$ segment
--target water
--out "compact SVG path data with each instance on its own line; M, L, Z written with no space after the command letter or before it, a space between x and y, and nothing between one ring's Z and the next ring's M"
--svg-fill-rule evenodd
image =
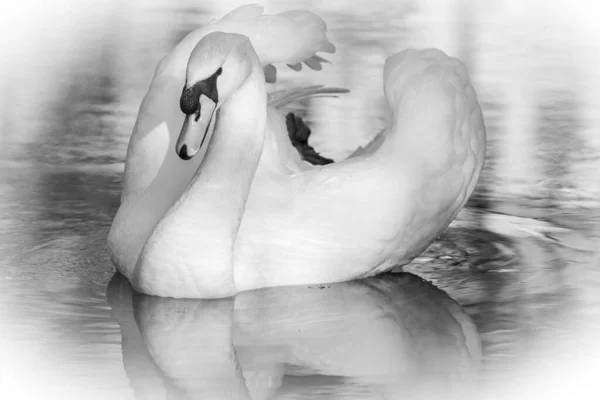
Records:
M338 51L323 72L279 70L280 85L317 82L349 87L353 95L337 100L317 100L300 110L314 129L313 145L326 156L339 159L370 138L381 127L381 65L386 56L408 46L435 46L466 61L484 110L489 135L488 164L469 206L433 246L403 270L422 277L432 285L405 273L359 282L318 287L281 288L242 294L233 299L212 302L164 300L137 295L114 272L104 242L119 201L125 150L139 104L157 61L188 31L242 3L231 1L88 2L86 7L64 0L49 8L30 0L3 9L2 40L0 140L0 329L2 387L15 398L84 396L88 398L193 398L201 396L252 398L454 398L475 390L494 393L521 386L505 385L538 370L526 384L545 376L542 386L564 386L574 371L587 368L577 359L597 356L591 343L600 320L600 260L597 250L600 239L600 153L598 108L600 97L598 29L590 13L569 3L433 1L395 3L380 0L348 7L346 2L266 2L269 13L291 8L308 8L325 17ZM335 152L330 143L343 137L346 147ZM545 365L557 366L555 370L539 370ZM593 384L579 378L577 385Z

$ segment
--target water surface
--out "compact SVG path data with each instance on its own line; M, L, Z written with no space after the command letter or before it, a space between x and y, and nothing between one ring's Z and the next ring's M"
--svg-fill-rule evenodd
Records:
M209 395L244 398L453 398L475 390L498 390L536 365L566 354L592 354L585 338L594 336L600 316L600 260L597 250L600 239L600 182L597 178L600 162L598 48L595 20L566 2L544 3L443 1L403 2L375 1L349 8L345 2L267 2L267 11L308 8L325 17L338 50L322 73L279 68L281 81L275 88L301 83L323 83L351 88L352 94L340 99L321 99L299 106L313 130L312 144L325 155L339 160L381 128L381 66L387 55L410 46L435 46L466 61L482 104L489 133L488 164L469 206L440 238L400 274L343 284L255 291L215 302L166 300L137 295L114 271L104 242L119 201L125 150L137 111L157 61L188 31L241 3L233 1L156 1L147 2L92 2L87 8L65 0L50 8L27 2L9 9L10 24L2 24L5 61L0 68L1 105L0 138L0 337L3 354L0 372L7 391L23 398L81 396L88 398L194 398ZM331 143L342 138L346 147L334 152ZM562 378L575 369L567 367L558 373Z

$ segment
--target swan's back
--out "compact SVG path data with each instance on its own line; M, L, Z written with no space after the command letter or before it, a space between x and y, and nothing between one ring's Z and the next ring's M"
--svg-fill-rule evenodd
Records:
M481 110L464 64L457 59L448 56L438 49L415 50L411 49L399 53L389 58L384 65L384 90L386 98L394 113L394 119L390 129L398 145L408 149L426 162L427 169L442 172L453 165L463 165L471 155L475 164L467 166L474 172L480 170L484 161L486 134ZM478 178L478 171L474 177Z
M414 50L410 49L394 55L387 60L384 69L385 95L394 113L393 123L390 128L386 156L391 157L399 164L414 191L411 200L411 207L402 211L411 215L400 229L397 244L400 248L413 249L401 262L407 262L420 253L455 217L473 192L484 164L486 149L486 131L481 110L466 68L458 59L450 57L438 49Z
M427 247L451 222L470 196L481 171L485 156L485 128L480 108L465 67L458 61L437 50L407 50L388 58L384 68L385 96L394 115L391 124L370 150L336 163L282 175L256 173L238 236L236 255L244 270L257 269L274 282L303 283L319 279L324 282L369 276L409 262Z

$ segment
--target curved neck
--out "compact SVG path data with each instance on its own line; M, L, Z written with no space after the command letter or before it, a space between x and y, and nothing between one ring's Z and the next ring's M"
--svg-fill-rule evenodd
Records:
M223 103L218 113L214 132L210 140L206 154L194 177L181 197L171 208L156 228L147 243L145 252L150 252L148 259L153 259L158 263L161 254L172 254L172 251L162 251L176 248L179 260L183 263L197 263L199 255L204 265L233 265L233 248L250 189L262 152L266 119L266 91L262 69L256 60L251 74L230 99Z
M266 91L262 71L255 66L253 72L234 94L223 104L218 112L215 130L209 143L205 157L182 198L198 192L210 189L210 193L203 193L202 198L212 197L219 198L215 191L220 190L226 191L229 198L236 197L231 194L235 193L240 196L247 196L255 172L262 152L266 119Z

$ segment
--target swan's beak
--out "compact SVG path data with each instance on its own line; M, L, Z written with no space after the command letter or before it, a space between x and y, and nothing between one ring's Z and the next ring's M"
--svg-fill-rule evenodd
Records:
M186 115L184 123L176 144L176 151L180 158L184 160L189 160L199 152L209 132L213 118L218 108L217 104L204 95L200 95L200 105L197 113Z

